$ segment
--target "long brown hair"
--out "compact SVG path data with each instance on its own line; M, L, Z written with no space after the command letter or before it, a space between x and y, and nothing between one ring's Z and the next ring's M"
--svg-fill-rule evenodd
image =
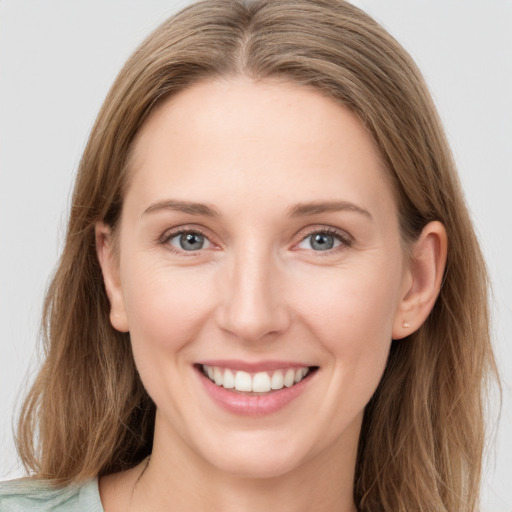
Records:
M477 508L484 437L485 382L495 369L489 336L486 269L463 198L453 161L438 115L420 73L407 53L384 29L362 11L341 0L265 0L259 1L207 0L186 8L159 27L131 56L109 92L92 131L77 176L64 250L45 302L43 323L46 359L21 411L17 449L28 471L61 485L132 467L151 452L155 407L140 381L131 352L129 336L113 329L109 320L109 306L95 249L94 223L102 220L114 228L120 215L127 178L127 163L134 138L150 112L164 99L198 81L211 77L241 75L257 80L276 77L318 89L355 112L376 141L388 170L397 200L404 244L415 239L427 222L436 219L445 224L449 242L446 276L438 299L426 323L407 339L393 342L385 374L365 412L357 460L354 499L360 511L473 511Z

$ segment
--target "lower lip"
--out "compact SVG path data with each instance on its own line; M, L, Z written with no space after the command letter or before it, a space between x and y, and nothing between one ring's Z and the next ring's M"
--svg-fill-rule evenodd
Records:
M201 370L197 370L204 387L211 398L222 408L232 413L240 415L258 416L267 415L281 410L301 394L314 376L311 374L298 383L288 388L283 388L264 395L253 395L237 393L217 385L204 375Z

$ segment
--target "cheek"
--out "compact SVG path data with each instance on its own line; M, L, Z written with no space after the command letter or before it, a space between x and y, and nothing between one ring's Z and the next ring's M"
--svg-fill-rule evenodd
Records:
M160 351L176 351L194 339L208 317L211 301L209 297L206 277L198 272L183 271L183 269L174 270L164 265L158 266L144 265L144 261L140 262L134 261L124 274L130 277L123 285L125 292L125 302L128 318L130 333L134 347L140 345Z
M384 265L362 266L358 268L336 269L322 274L318 272L314 280L310 279L302 280L302 284L296 291L297 303L302 311L301 317L317 335L317 338L327 344L333 353L344 348L359 350L379 344L382 339L386 340L391 339L392 327L399 300L400 278L400 270ZM312 281L314 287L309 286Z
M338 409L340 416L351 417L361 411L373 394L380 380L386 364L391 343L393 322L399 298L400 268L394 269L383 263L383 265L348 270L339 269L322 281L317 278L314 292L299 291L298 295L303 297L301 304L302 313L301 317L316 340L329 355L333 386L332 400L344 404L343 413Z
M124 274L129 277L123 284L132 348L136 365L145 388L157 405L171 411L173 417L178 418L183 414L179 404L181 398L188 397L187 401L191 403L194 397L187 394L191 392L184 384L193 361L187 355L187 347L193 346L210 315L211 301L207 294L206 277L199 272L190 272L171 269L167 266L152 265L134 261ZM175 393L168 393L172 389Z

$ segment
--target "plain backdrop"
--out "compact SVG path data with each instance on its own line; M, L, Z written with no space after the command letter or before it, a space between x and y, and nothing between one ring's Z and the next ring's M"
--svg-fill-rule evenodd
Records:
M44 293L62 245L72 183L84 144L105 94L126 58L141 40L166 17L190 2L166 0L0 0L0 407L0 480L23 475L14 450L13 426L21 398L37 368L38 325ZM512 261L512 0L363 0L354 2L375 17L407 48L422 69L436 101L453 149L472 215L488 262L493 284L494 342L503 379L503 403L499 424L489 414L492 437L485 468L483 510L490 512L511 512L512 508Z

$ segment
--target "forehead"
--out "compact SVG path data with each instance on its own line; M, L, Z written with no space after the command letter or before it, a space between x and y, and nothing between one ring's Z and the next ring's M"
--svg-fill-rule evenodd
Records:
M356 202L381 203L383 207L395 209L385 169L375 143L356 115L340 104L311 88L285 82L271 81L255 82L242 78L201 81L167 100L153 112L137 136L130 164L131 180L127 198L134 189L142 203L172 197L186 198L193 193L193 200L210 202L216 198L227 206L237 198L246 209L250 198L272 197L274 202L295 202L316 200L350 200Z

